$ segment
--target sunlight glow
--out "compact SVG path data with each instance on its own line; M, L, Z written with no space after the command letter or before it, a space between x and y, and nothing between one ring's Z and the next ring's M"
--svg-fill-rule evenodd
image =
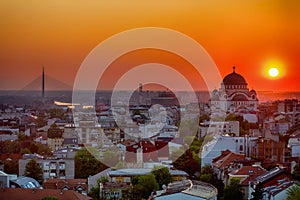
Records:
M279 73L278 69L276 68L270 68L268 71L269 75L272 77L277 77Z
M285 76L286 72L286 66L282 60L278 59L269 59L263 63L262 73L265 78L275 80L275 79L279 79Z

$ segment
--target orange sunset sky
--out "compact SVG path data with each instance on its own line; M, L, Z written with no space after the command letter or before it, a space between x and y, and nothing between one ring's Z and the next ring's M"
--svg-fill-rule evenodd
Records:
M242 0L214 0L210 1L194 0L181 1L171 0L154 0L106 1L102 0L94 1L64 1L54 0L50 1L30 0L25 1L13 0L1 0L0 5L0 90L20 89L40 75L44 65L46 74L72 86L78 69L82 62L92 49L102 41L115 34L130 29L142 27L162 27L176 30L185 34L194 39L206 49L218 67L222 76L232 72L232 65L236 66L236 72L241 74L247 79L249 89L279 91L300 91L300 1L294 0ZM151 61L164 62L184 71L185 63L175 56L168 55L164 52L153 51L145 52L134 52L121 58L116 63L122 66ZM117 81L118 77L117 67L113 67L106 74L107 84ZM279 76L274 79L267 75L267 69L274 66L279 69ZM188 80L194 81L197 75L187 72ZM220 87L220 83L216 83L216 87ZM144 56L145 60L140 61ZM123 73L127 72L123 68Z

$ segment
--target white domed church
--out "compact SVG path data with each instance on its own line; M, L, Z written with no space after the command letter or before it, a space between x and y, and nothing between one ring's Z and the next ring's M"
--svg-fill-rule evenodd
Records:
M227 112L232 113L240 112L245 113L252 111L256 111L258 106L258 100L257 95L255 90L249 90L247 86L248 84L243 76L235 72L235 67L233 67L233 72L227 75L223 80L221 84L221 88L219 90L215 89L212 93L210 101L210 105L213 112L218 110Z

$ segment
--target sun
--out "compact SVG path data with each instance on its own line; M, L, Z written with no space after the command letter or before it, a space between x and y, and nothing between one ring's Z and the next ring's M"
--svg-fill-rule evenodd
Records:
M279 70L276 68L273 67L269 69L268 72L269 76L274 77L274 78L278 76L279 74Z
M277 80L283 78L286 74L286 65L281 59L277 59L273 58L274 59L269 59L264 62L262 66L262 71L261 71L263 76L267 79L273 80Z

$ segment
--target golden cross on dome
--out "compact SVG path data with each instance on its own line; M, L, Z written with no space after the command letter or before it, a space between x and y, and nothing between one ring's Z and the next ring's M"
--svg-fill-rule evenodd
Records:
M233 73L235 73L235 68L237 67L233 66Z

